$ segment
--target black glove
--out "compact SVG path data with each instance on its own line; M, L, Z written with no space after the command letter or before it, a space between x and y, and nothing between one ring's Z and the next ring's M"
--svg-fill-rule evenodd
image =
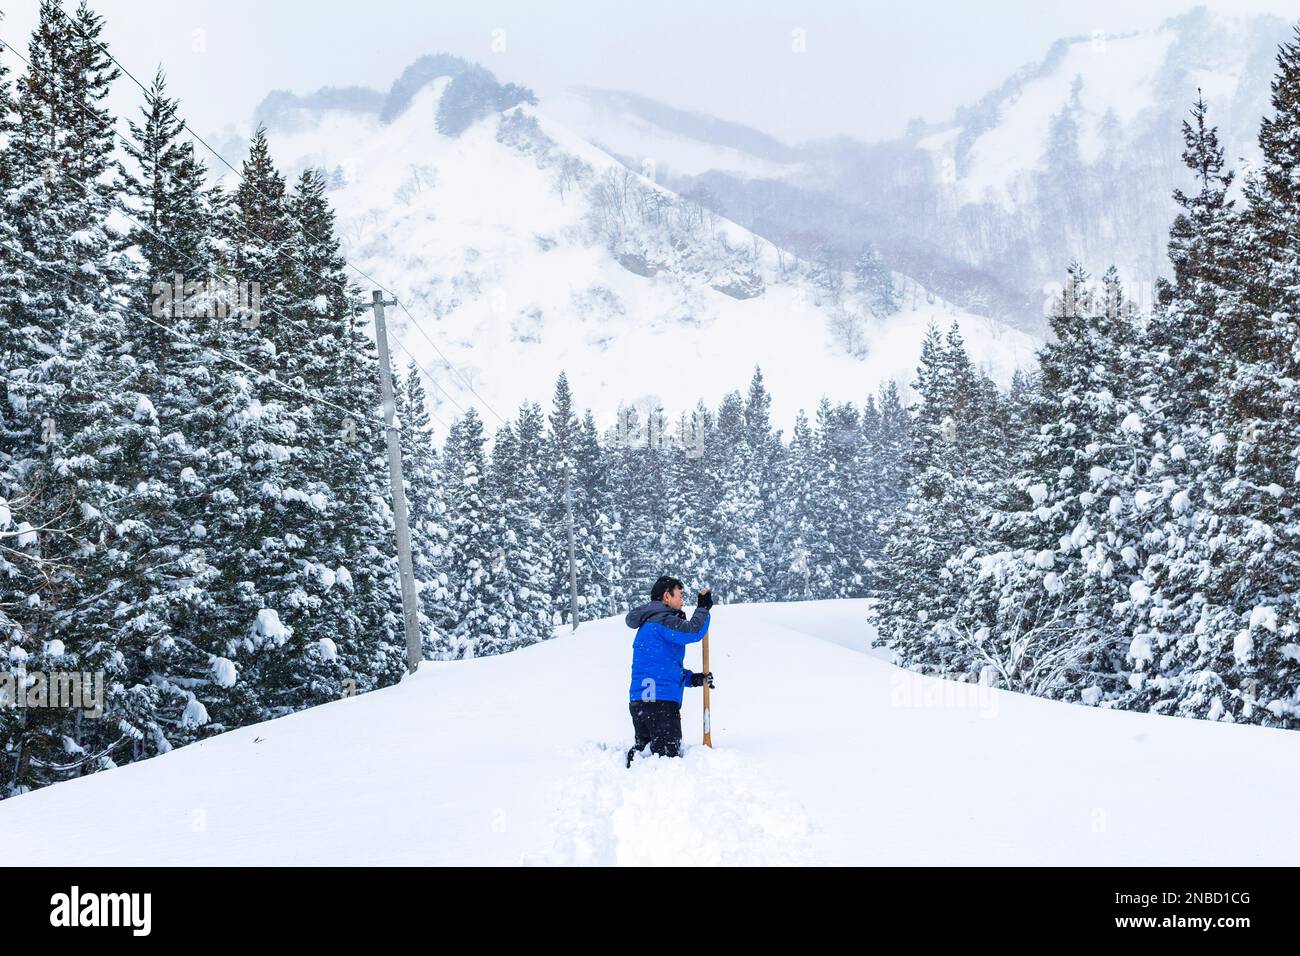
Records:
M706 681L711 690L715 687L712 672L705 673L692 672L691 679L691 687L701 687Z
M714 602L710 590L706 588L698 592L697 599L697 606L707 610L712 608Z

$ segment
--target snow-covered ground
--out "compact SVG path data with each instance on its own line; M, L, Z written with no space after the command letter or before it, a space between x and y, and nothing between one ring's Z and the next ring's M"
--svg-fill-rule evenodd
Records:
M1290 864L1300 857L1293 796L1300 788L1300 736L1291 732L1095 710L910 675L871 652L862 601L719 607L712 627L715 749L700 747L700 692L692 691L682 717L689 746L684 760L649 758L623 769L631 729L626 704L631 632L617 619L591 623L546 643L500 657L423 665L418 675L397 686L223 735L163 756L0 802L0 831L10 864L1062 864ZM692 646L686 665L698 668L699 645Z

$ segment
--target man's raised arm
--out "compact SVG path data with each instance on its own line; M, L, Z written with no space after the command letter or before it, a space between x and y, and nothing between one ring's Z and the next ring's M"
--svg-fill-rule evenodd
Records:
M684 620L674 617L664 624L665 630L664 637L672 642L685 645L702 640L708 629L710 613L713 603L709 589L700 592L695 610L689 620Z

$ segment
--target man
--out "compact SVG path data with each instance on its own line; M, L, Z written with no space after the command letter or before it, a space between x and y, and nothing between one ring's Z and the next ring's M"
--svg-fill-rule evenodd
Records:
M625 619L628 626L637 630L633 645L630 708L635 734L635 746L627 753L627 767L631 766L635 754L648 746L653 754L674 757L680 755L681 739L680 706L684 687L714 686L712 673L694 673L682 667L686 645L700 641L707 632L713 599L707 588L699 592L695 611L688 622L683 611L683 583L676 578L661 576L652 588L650 602L630 610Z

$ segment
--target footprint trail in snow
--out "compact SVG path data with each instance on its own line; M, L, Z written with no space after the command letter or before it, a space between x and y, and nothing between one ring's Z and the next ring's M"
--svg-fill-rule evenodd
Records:
M595 745L581 754L578 771L564 789L557 815L555 845L549 852L525 859L525 863L557 865L786 865L807 862L809 837L814 830L801 804L785 797L738 753L690 746L679 759L640 755L629 769L624 765L626 750Z

